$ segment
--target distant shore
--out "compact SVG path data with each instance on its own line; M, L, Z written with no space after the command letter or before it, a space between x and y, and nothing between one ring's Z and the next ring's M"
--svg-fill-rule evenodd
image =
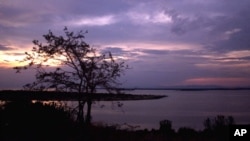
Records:
M174 88L168 87L170 88L122 88L121 90L133 91L134 90L170 90L185 91L201 91L205 90L203 91L212 90L250 90L250 87L175 87L177 88L173 87Z
M1 91L0 92L0 100L12 101L29 100L49 100L68 101L72 101L85 100L90 96L92 101L117 101L136 100L145 100L158 99L163 98L168 96L162 95L147 95L139 94L141 95L127 94L111 94L105 93L81 94L74 92L63 92L43 91L34 91L14 90L3 90Z

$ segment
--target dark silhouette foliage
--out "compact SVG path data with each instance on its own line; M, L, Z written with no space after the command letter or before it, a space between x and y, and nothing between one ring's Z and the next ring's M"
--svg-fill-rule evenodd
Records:
M208 118L204 121L205 130L220 130L231 125L235 124L234 118L231 116L226 117L222 115L218 115L218 116L212 119Z
M14 68L18 73L22 70L29 69L31 68L36 70L36 81L32 83L23 86L27 89L36 90L45 90L68 91L73 91L81 93L91 93L95 92L97 87L102 87L108 90L114 90L120 84L117 80L128 66L124 62L117 59L113 57L111 52L102 52L92 47L84 41L85 36L86 32L81 31L77 33L71 32L65 26L64 30L65 36L57 36L51 31L43 36L47 43L42 43L37 40L33 40L34 46L31 52L25 52L26 56L21 62L25 62L28 64L24 66L18 66Z
M164 133L165 134L172 136L175 132L173 128L172 130L172 122L169 120L164 120L160 121L160 127L159 131Z
M74 134L73 129L74 123L72 118L70 114L62 107L55 107L55 105L44 105L41 103L22 102L10 102L5 104L1 106L0 115L0 141L12 141L25 140L29 141L34 140L40 141L47 140L69 140Z
M84 41L85 36L86 32L81 31L77 33L71 32L65 26L64 30L65 36L57 36L51 31L47 34L43 35L46 42L42 43L37 40L33 40L34 46L31 52L25 52L26 56L27 57L19 62L26 62L28 65L13 67L18 72L27 69L34 69L36 72L36 76L35 74L36 81L32 83L24 85L24 88L30 90L46 91L50 90L68 92L77 92L81 95L85 95L87 98L87 100L83 101L79 97L78 114L78 118L79 122L83 122L85 120L86 123L90 123L91 117L91 112L92 98L91 94L96 92L97 87L101 87L104 88L110 92L119 90L117 88L120 84L118 81L118 79L121 75L128 67L124 62L113 57L111 52L102 52L92 47ZM86 119L84 119L84 111L83 111L85 103L87 103L87 110Z
M178 136L184 140L189 141L187 140L192 140L193 137L197 137L199 135L197 131L191 128L187 127L181 127L183 128L179 128L177 134L178 132Z
M215 137L220 139L221 140L229 140L229 130L230 126L234 125L235 123L234 118L231 116L226 117L222 115L218 115L218 116L212 119L208 118L204 121L205 130L204 128L204 134L209 137Z
M92 125L88 127L83 126L79 126L79 124L72 119L70 112L63 107L52 105L45 105L41 103L36 103L20 101L18 102L9 102L1 105L0 110L0 141L18 141L22 140L29 141L45 141L56 141L54 140L67 141L73 140L76 141L80 140L103 141L118 141L116 140L123 141L133 140L140 141L189 141L227 141L228 139L227 134L216 134L216 131L212 131L209 135L207 129L205 129L202 131L196 131L193 129L186 127L180 128L176 133L172 128L172 123L168 120L164 120L160 122L160 129L158 130L152 129L151 131L147 130L128 130L120 129L119 126L110 126L106 125L102 126L101 125L97 126ZM213 121L217 120L221 123L221 118L215 117Z

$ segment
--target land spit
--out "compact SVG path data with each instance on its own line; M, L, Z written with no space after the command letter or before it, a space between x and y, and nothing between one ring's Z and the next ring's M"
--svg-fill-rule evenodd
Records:
M35 100L39 100L44 101L49 100L68 101L88 100L87 99L87 98L91 98L91 100L96 101L118 101L137 100L147 100L158 99L163 98L168 96L164 95L152 95L136 94L138 95L132 94L119 94L99 93L84 93L80 94L76 92L65 92L45 91L35 91L15 90L3 90L1 91L0 92L0 100L8 101Z

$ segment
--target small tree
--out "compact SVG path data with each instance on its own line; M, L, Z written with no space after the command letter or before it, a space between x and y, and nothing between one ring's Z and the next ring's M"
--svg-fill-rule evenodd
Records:
M204 125L205 127L204 132L206 136L211 137L215 137L221 140L228 140L229 134L229 130L230 126L234 125L235 123L234 118L231 116L226 117L222 115L218 115L212 119L208 118L204 121Z
M112 56L111 52L101 52L89 46L84 40L86 32L81 31L76 34L68 31L67 27L64 28L65 36L55 36L50 29L48 34L43 35L46 41L45 45L37 40L34 40L33 42L35 46L30 53L25 52L26 56L21 62L27 62L27 65L14 67L18 73L22 70L33 68L36 72L36 78L35 82L28 84L24 86L25 89L34 90L41 90L41 91L54 89L54 90L58 91L77 92L81 95L87 95L88 111L87 116L90 116L91 104L91 93L95 93L97 87L102 87L109 91L115 90L120 84L117 80L121 75L128 67L124 62L116 59ZM86 101L79 101L79 114L82 115L83 113L83 107Z
M159 131L162 131L160 132L165 133L169 135L173 135L175 131L172 129L172 122L169 120L163 120L161 121L160 122L160 127Z

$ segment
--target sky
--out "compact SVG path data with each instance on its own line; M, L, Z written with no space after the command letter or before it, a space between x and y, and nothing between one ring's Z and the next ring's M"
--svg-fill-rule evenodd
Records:
M42 35L46 34L49 30L58 35L63 35L63 27L67 26L69 30L77 32L81 30L87 30L85 41L93 47L102 50L108 50L117 56L121 56L130 67L121 78L124 87L162 87L185 86L212 86L235 87L243 87L250 86L250 8L250 0L211 0L207 1L203 0L125 0L44 0L0 0L0 89L17 89L34 80L34 72L29 70L16 74L13 66L19 65L17 60L23 57L25 51L30 51L33 46L32 41L35 39L43 41Z

